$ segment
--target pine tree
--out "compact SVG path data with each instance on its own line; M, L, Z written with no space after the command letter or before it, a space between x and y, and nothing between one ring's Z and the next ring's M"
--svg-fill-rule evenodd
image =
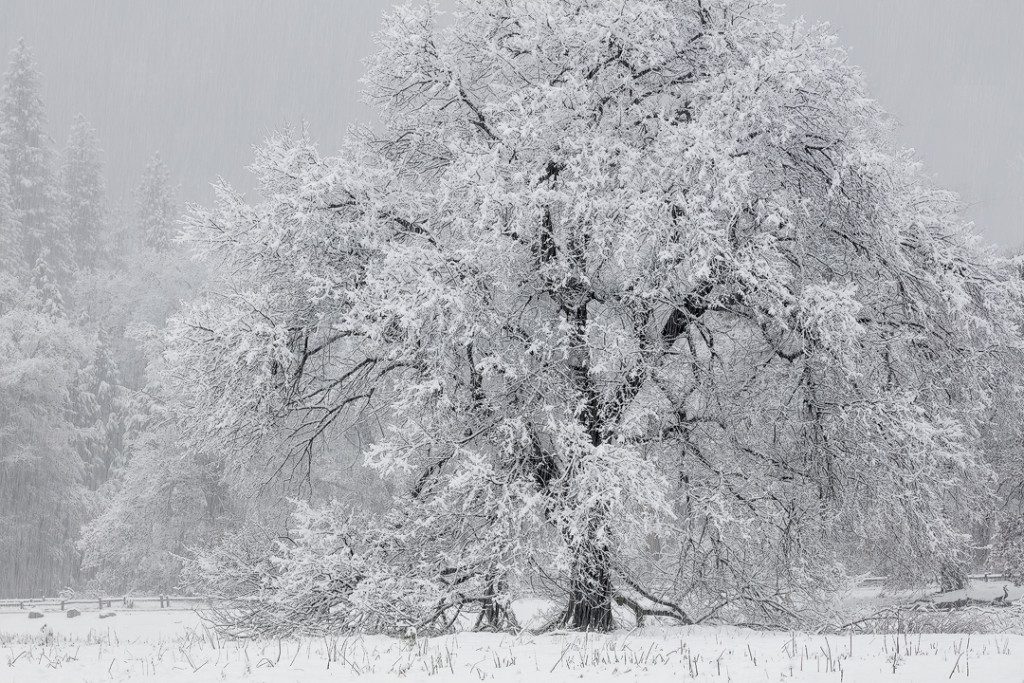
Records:
M174 190L171 185L169 170L157 151L153 156L144 171L136 195L136 214L137 228L145 244L151 248L161 251L166 250L171 243L177 218L174 200Z
M44 246L36 260L32 273L31 290L37 302L38 308L41 312L54 317L64 317L66 312L64 300L60 289L57 285L50 264L50 254L48 249Z
M5 157L0 146L0 276L9 276L19 281L27 272L22 249L22 241L20 225L15 219L10 199L10 189L4 161Z
M53 154L44 131L46 121L43 103L40 94L40 79L33 57L22 39L12 52L10 65L5 75L0 100L0 145L6 158L11 207L22 232L22 248L26 263L35 263L45 245L50 247L51 268L61 274L66 267L62 253L66 247L60 238L59 223L56 219L58 196L53 176Z
M121 384L118 366L108 333L100 333L93 360L81 372L75 395L76 423L81 429L78 447L84 470L84 483L90 491L97 491L112 479L118 466L123 464L126 452L126 437L128 429L129 413L124 388Z
M101 264L106 215L104 182L102 172L101 154L95 130L83 116L79 115L75 118L63 156L60 172L61 209L60 221L69 238L72 261L79 268L93 269Z

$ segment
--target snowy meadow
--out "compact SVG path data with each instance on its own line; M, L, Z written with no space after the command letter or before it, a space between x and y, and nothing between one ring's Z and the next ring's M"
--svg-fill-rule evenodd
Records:
M416 639L365 635L229 640L220 635L193 611L132 612L125 610L102 622L93 611L71 621L61 613L47 615L44 634L37 620L28 621L23 614L0 614L0 673L2 681L254 681L262 683L293 681L558 681L573 680L614 681L895 681L912 682L951 680L1018 683L1024 679L1024 635L1001 633L964 635L924 633L812 635L794 632L763 632L731 627L649 627L606 634L553 632L541 635L462 632ZM524 622L536 605L520 605Z

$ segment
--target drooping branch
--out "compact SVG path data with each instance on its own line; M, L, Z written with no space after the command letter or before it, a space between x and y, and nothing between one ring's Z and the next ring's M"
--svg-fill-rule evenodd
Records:
M663 351L668 351L682 335L686 333L692 323L705 314L712 307L709 298L715 286L715 282L710 279L702 283L686 296L681 304L670 313L659 334L658 341ZM640 358L616 390L604 408L603 413L605 429L610 431L616 428L622 415L641 390L647 378L647 359Z

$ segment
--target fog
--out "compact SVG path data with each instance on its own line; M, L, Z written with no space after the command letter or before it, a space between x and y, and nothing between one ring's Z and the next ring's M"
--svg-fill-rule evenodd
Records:
M273 129L307 120L322 149L334 149L350 124L369 121L373 113L358 100L361 59L373 49L372 37L387 0L306 0L287 2L264 0L102 0L3 0L0 4L0 53L5 56L19 37L25 37L39 63L52 136L62 145L72 117L81 111L96 127L106 154L111 195L121 196L135 183L140 168L154 150L163 153L187 200L208 201L210 182L219 176L248 188L244 166L251 161L251 147ZM995 244L1012 248L1024 242L1024 115L1024 80L1020 76L1024 55L1024 4L1013 0L992 0L982 3L954 0L792 0L788 14L833 23L856 63L865 69L872 92L900 123L899 141L915 148L941 184L960 192L979 231Z

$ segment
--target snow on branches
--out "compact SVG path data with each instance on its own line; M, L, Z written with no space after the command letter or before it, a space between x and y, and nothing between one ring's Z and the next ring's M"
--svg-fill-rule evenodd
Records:
M356 546L341 551L304 536L280 553L275 575L320 582L302 592L330 591L329 608L307 612L306 627L342 610L341 624L383 600L402 614L372 609L382 628L451 623L451 611L475 604L500 628L500 606L532 580L564 595L565 610L553 623L584 629L611 627L613 602L687 621L722 613L783 619L796 596L828 584L851 542L896 573L928 572L956 559L990 481L972 440L991 386L991 360L1014 341L1020 292L959 222L954 198L929 188L912 157L890 147L884 118L831 35L783 23L767 0L642 0L621 5L593 0L462 2L443 23L432 5L402 5L387 16L364 83L384 120L380 132L357 134L338 156L323 157L305 135L273 137L251 167L261 186L255 204L222 187L216 209L195 211L185 233L220 273L208 296L171 324L170 381L186 395L194 437L219 440L234 459L270 449L285 463L311 465L326 444L357 424L378 434L365 455L397 491L391 512L367 521ZM311 558L344 566L300 568Z

